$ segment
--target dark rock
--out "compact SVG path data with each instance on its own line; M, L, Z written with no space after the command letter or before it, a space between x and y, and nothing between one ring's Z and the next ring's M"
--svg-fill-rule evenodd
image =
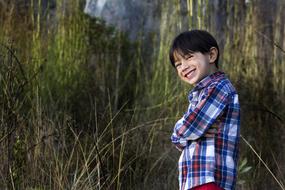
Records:
M99 17L106 21L107 24L114 26L120 30L128 33L131 40L137 39L137 36L143 37L147 34L153 32L158 31L160 26L160 5L162 2L162 0L153 1L149 0L143 0L145 1L137 0L122 0L118 1L108 0L87 0L84 12L88 14L93 17Z

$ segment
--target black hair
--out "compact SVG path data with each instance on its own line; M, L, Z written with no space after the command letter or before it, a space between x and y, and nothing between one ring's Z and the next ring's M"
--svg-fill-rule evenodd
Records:
M173 54L177 53L184 57L186 55L190 53L199 52L203 53L201 54L209 53L211 48L213 47L217 48L218 52L217 59L215 60L215 64L218 69L219 52L219 48L217 42L213 36L208 32L203 30L192 30L190 31L186 31L179 34L173 41L169 52L169 56L171 64L175 67L175 55Z

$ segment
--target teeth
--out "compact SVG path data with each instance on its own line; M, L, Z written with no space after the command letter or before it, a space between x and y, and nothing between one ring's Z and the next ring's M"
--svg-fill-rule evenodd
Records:
M190 77L190 76L192 73L193 72L196 70L194 69L192 70L184 76L189 77Z

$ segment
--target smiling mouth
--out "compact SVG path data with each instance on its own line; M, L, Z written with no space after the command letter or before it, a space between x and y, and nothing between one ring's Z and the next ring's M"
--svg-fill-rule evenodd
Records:
M194 72L196 69L193 69L191 70L187 73L184 75L184 77L189 78L191 78L191 76Z

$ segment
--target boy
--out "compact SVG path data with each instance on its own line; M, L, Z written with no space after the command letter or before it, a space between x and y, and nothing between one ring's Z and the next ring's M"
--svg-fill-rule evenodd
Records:
M171 63L176 69L178 75L182 81L195 86L190 92L188 98L190 103L187 111L184 115L175 125L171 139L175 146L182 152L179 161L179 182L180 190L231 190L235 188L237 170L240 116L240 110L237 93L233 86L225 74L218 69L219 49L216 41L211 34L202 30L194 30L184 32L177 36L173 42L169 54Z

